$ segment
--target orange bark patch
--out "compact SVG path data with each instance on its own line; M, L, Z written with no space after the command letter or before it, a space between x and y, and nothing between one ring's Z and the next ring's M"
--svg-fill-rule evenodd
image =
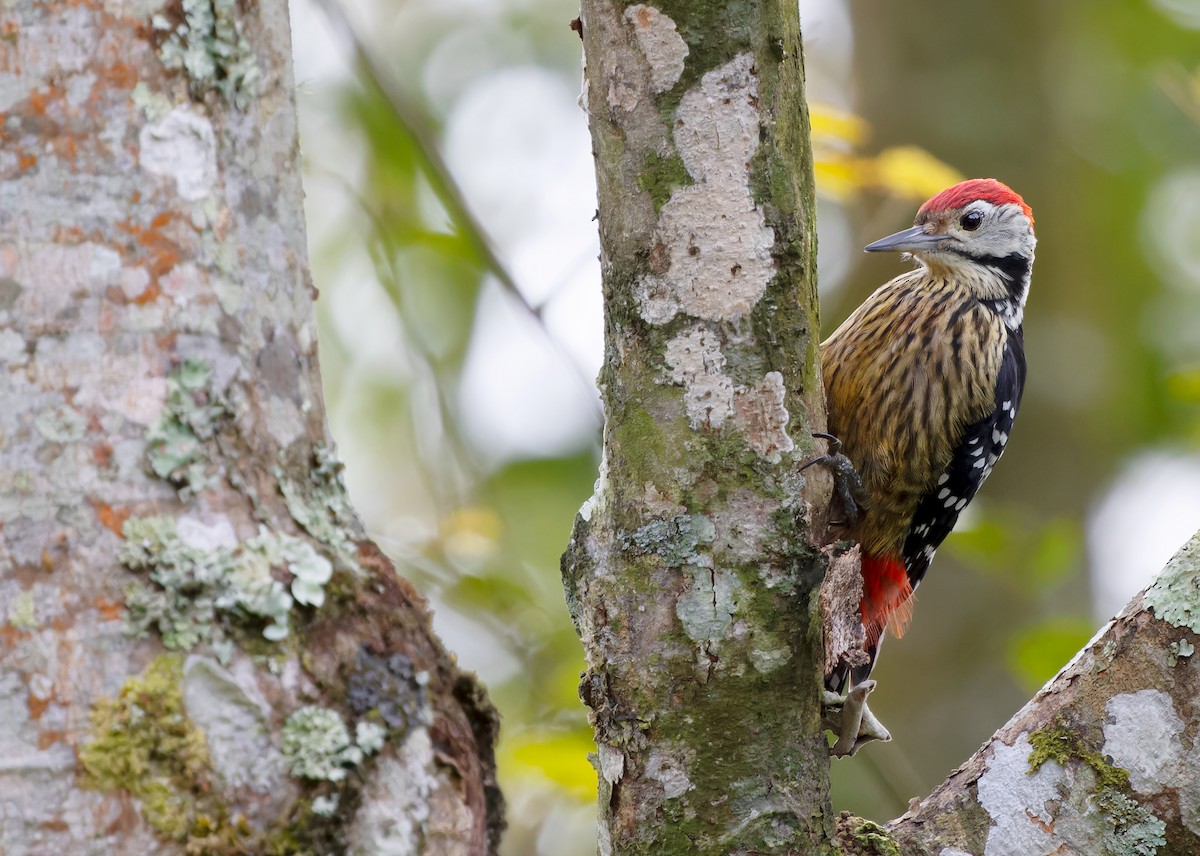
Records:
M106 620L116 620L124 616L125 610L124 606L121 602L110 600L106 598L101 598L97 600L96 605L99 615Z
M113 452L114 451L112 445L106 441L102 441L92 446L93 459L97 465L102 468L107 468L111 465Z
M64 741L66 737L66 732L58 730L39 731L38 738L38 746L39 750L46 750L56 743Z
M152 281L143 292L136 296L132 301L135 305L145 305L153 302L161 295L162 291L157 281Z
M78 152L78 143L73 137L61 136L53 140L51 144L56 155L74 165Z
M132 236L144 254L147 268L152 280L156 280L167 273L179 263L181 255L180 246L161 231L177 217L176 212L167 211L157 215L152 221L149 227L142 227L130 221L123 221L117 224L119 229ZM143 302L149 302L156 294ZM136 300L142 300L140 295Z
M122 536L124 522L131 516L131 509L116 509L102 502L93 500L92 504L98 519L101 524L120 537Z
M132 90L138 82L138 75L136 70L128 64L119 62L99 70L98 77L105 82L109 88L113 88L125 90ZM93 94L97 91L98 87L93 87Z
M29 693L27 702L30 719L35 721L40 719L53 700L53 696L48 696L42 700Z
M62 98L65 91L60 87L51 84L31 92L27 100L32 115L42 116L46 114L48 106L53 102Z

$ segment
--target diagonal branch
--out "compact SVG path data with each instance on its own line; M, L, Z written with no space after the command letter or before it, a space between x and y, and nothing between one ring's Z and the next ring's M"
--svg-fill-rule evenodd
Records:
M1175 555L1152 586L1133 598L1070 663L976 753L929 796L888 827L903 854L941 856L1060 853L1200 853L1200 740L1200 661L1193 655L1200 642L1200 536L1199 532Z

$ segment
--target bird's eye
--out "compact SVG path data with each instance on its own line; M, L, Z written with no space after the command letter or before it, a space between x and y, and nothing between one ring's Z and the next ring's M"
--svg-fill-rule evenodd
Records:
M984 218L982 213L977 211L972 211L963 215L960 222L961 227L967 231L974 231L978 229Z

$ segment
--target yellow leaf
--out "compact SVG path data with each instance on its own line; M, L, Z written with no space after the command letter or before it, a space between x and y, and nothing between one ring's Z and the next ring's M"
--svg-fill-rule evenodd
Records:
M536 734L532 733L517 734L500 740L499 755L501 770L517 776L537 775L551 781L572 796L582 801L593 800L596 794L597 774L588 759L588 754L596 750L589 728L565 732Z
M852 198L859 188L861 183L854 167L854 162L844 158L830 159L818 156L814 162L814 174L819 192L840 202L844 202Z
M858 146L865 140L871 128L866 121L855 115L827 104L817 103L809 103L811 129L814 139L824 138L826 142L839 140L849 146Z
M896 196L922 201L946 188L963 180L963 176L951 167L920 148L912 146L902 146L886 149L875 157L873 164L874 170L874 185Z

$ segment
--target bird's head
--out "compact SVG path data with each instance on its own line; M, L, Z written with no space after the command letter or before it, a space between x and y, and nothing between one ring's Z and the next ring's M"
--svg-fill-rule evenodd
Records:
M1013 286L1027 286L1036 241L1034 233L1032 211L1019 195L1003 183L991 178L964 181L941 192L926 201L919 209L913 227L881 239L864 247L867 252L901 252L911 254L924 266L933 270L976 275L985 272L993 273Z

